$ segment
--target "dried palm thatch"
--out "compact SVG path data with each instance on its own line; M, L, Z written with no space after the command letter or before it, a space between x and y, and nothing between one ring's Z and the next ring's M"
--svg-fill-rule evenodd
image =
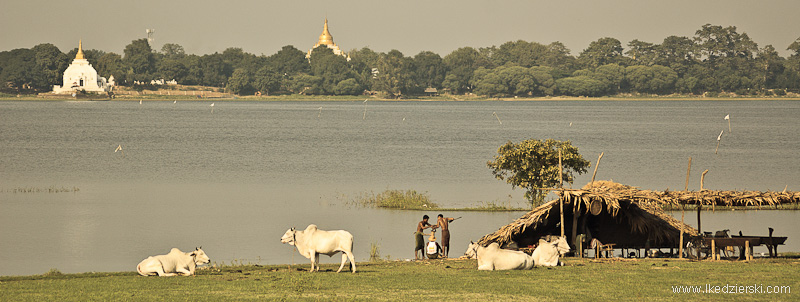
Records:
M558 219L559 201L564 201L565 213L583 215L581 209L592 209L604 211L616 218L619 223L623 221L630 226L630 234L644 235L650 243L661 244L670 242L677 243L681 228L687 235L698 235L697 230L682 223L663 211L663 205L674 205L731 206L774 206L783 204L800 202L800 192L711 191L707 190L696 192L679 192L642 190L629 186L607 181L597 181L579 190L561 190L557 192L561 197L538 207L495 232L482 237L478 244L487 245L492 242L503 244L510 243L527 230L531 229L535 230L555 225L548 223L549 215L554 215L553 219Z
M608 181L597 181L592 184L588 184L582 190L564 190L567 195L591 196L595 195L620 199L634 200L638 203L654 203L660 205L696 205L716 207L747 206L757 207L776 206L787 204L800 203L800 192L784 191L780 192L740 191L722 191L712 190L690 191L662 191L640 190L636 188Z

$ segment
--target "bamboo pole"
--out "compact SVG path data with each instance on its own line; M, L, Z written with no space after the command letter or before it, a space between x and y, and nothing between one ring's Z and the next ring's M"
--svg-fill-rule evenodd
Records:
M681 203L681 226L679 244L679 259L683 258L684 235L684 227L685 205ZM690 156L688 165L687 172L685 187L685 191L688 192L688 186L691 167L691 163L692 159Z
M698 199L697 215L698 227L698 233L702 235L701 222L701 217L702 204L702 200ZM700 190L703 191L704 189L704 178L707 173L708 173L708 169L707 169L702 172L701 179Z
M592 176L590 188L593 187L593 182L594 182L597 171L597 170L599 166L600 161L604 154L602 151L598 158L594 171Z
M752 260L751 251L751 249L750 244L748 239L746 242L745 240L745 260Z
M559 200L560 209L561 233L561 237L565 237L564 222L564 217L563 200L563 196ZM562 156L561 149L559 149L559 187L563 189L563 183L562 162Z
M715 240L712 239L711 242L712 257L710 258L713 260L717 260L717 256L716 249Z

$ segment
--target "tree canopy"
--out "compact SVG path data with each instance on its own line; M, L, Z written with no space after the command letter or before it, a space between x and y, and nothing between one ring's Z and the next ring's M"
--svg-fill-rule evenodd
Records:
M390 97L421 95L429 87L451 94L475 94L488 97L537 96L567 95L572 96L600 96L620 94L705 94L734 93L740 95L763 95L800 93L800 38L785 46L758 45L745 33L732 26L705 24L691 36L668 36L659 42L634 39L625 43L613 37L603 37L593 41L576 55L562 43L557 41L547 44L531 41L518 40L483 48L461 47L443 56L426 50L412 56L394 50L378 52L366 47L352 50L344 56L336 55L326 47L317 48L308 59L306 53L291 45L286 45L272 55L255 55L236 47L229 47L220 53L199 55L186 53L182 45L167 42L157 51L144 39L132 40L120 54L93 49L84 49L85 56L102 77L114 76L118 85L133 86L138 81L147 83L155 79L176 80L179 84L224 87L231 93L251 94L257 91L263 94L359 94L367 91ZM33 93L52 90L52 85L60 85L64 70L75 56L77 48L64 53L52 44L44 43L29 49L17 49L0 52L0 91L16 93ZM778 53L781 48L790 52L786 58Z
M561 152L562 172L561 176L564 181L571 184L574 180L573 172L580 174L587 172L590 163L582 158L576 147L572 146L571 141L559 141L551 139L542 140L530 139L515 144L510 141L499 147L497 154L492 161L488 161L487 164L493 174L497 179L504 180L514 187L518 187L526 190L525 196L533 206L542 203L547 193L542 189L559 187L559 149Z

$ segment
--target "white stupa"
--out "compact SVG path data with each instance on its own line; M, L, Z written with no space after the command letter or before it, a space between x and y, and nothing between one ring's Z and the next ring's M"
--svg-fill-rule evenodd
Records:
M97 72L85 58L82 48L82 41L79 41L79 47L75 58L65 71L63 77L63 86L54 85L53 93L72 93L78 91L84 91L92 93L104 93L110 91L111 87L105 77L99 77Z

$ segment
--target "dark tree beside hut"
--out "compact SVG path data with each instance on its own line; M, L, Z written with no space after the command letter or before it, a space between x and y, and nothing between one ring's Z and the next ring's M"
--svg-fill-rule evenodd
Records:
M576 147L572 146L570 141L559 141L552 139L543 140L529 139L516 144L509 141L498 149L498 153L492 161L486 163L492 170L492 174L497 178L505 181L515 187L519 187L528 191L524 194L533 207L543 202L547 192L543 189L561 187L559 181L562 179L570 184L574 181L573 172L580 174L587 172L590 162L582 158ZM559 177L559 150L561 150L562 173Z

